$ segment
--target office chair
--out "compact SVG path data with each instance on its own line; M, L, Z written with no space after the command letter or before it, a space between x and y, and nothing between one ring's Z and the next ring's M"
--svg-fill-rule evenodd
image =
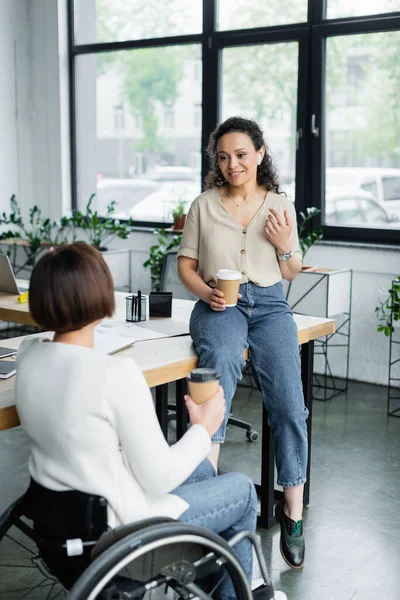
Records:
M161 278L161 291L168 291L173 293L173 297L183 299L197 300L197 297L187 290L180 281L177 270L177 250L170 250L165 253L163 263ZM232 413L228 420L228 426L232 425L245 430L248 441L253 442L259 440L259 433L253 429L251 423L240 419L235 418ZM243 372L244 377L247 377L249 384L238 384L246 387L257 388L251 369L250 363L247 361L246 365ZM172 405L168 407L172 412L176 408ZM175 414L169 413L169 419L173 419Z

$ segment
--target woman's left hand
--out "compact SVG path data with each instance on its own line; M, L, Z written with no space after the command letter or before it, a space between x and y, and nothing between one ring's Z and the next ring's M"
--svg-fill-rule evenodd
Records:
M277 211L271 208L268 216L265 222L264 229L265 236L271 244L273 244L280 254L289 253L292 249L291 235L292 231L292 223L287 210L284 211L284 215L282 218Z

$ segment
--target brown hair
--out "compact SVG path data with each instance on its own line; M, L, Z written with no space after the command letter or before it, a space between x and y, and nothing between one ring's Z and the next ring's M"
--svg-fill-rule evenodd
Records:
M77 242L72 244L58 247L44 255L35 266L32 273L29 290L29 303L31 314L41 328L59 333L65 333L78 330L91 323L107 316L111 317L115 309L114 287L111 273L100 252L85 242Z
M211 133L207 149L210 165L210 169L206 177L205 184L205 189L222 186L226 183L218 164L218 160L217 145L219 140L223 135L234 132L247 134L251 140L256 151L260 150L263 145L266 151L260 164L257 168L257 183L269 191L273 191L276 193L284 193L279 190L278 172L274 164L267 145L265 141L262 129L255 121L237 116L229 118L215 128L215 130Z

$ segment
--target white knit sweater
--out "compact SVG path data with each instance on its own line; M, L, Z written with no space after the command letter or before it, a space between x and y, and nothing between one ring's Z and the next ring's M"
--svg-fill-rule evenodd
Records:
M59 491L73 489L104 496L108 502L108 518L110 527L152 516L165 516L177 518L189 507L185 501L169 492L182 483L209 453L211 444L209 435L201 425L192 426L179 442L170 447L165 440L158 423L151 394L144 377L133 359L107 356L85 347L30 338L23 341L17 356L16 404L21 423L30 441L29 471L33 479L44 487Z

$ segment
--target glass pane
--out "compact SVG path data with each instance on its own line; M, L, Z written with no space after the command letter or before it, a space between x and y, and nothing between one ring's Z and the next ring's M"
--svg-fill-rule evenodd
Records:
M327 0L327 18L329 19L350 17L376 14L380 14L400 11L400 0Z
M84 44L102 42L112 42L162 37L176 35L196 34L202 32L202 0L167 0L113 0L74 0L75 44Z
M342 207L342 200L345 196L348 207L350 198L361 207L359 212L353 212L351 223L365 227L400 228L400 102L400 78L398 57L400 52L400 31L327 38L326 86L326 148L326 200L325 223L342 225L349 223L349 210Z
M78 204L82 209L92 193L96 193L92 206L104 215L110 202L116 201L115 214L120 218L132 217L139 221L172 222L171 212L178 200L183 200L188 206L200 191L201 135L201 70L194 68L200 61L200 46L155 48L77 56L76 105Z
M295 147L297 108L298 62L298 42L274 44L227 48L223 50L222 105L222 120L237 114L243 117L256 120L263 129L268 147L280 175L281 188L294 200L295 186L295 167L296 151Z
M245 0L218 0L217 5L217 28L220 30L229 30L242 29L289 24L307 21L307 0L271 0L268 2L258 3Z

